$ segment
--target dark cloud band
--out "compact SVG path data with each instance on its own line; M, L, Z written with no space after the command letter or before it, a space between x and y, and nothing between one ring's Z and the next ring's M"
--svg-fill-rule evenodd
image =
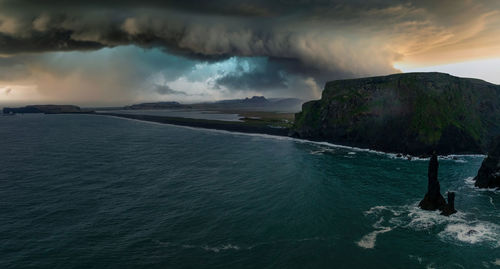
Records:
M265 62L254 62L255 68L241 72L235 69L216 78L215 86L247 90L255 89L268 90L289 88L297 80L320 83L331 79L392 73L398 71L393 66L394 62L413 55L427 54L434 58L445 52L462 50L466 47L491 47L499 43L500 29L494 26L499 23L500 1L480 0L407 1L395 0L280 0L276 1L256 0L216 0L208 1L200 0L164 1L144 0L140 1L82 0L71 1L55 0L0 0L0 55L19 55L25 53L57 51L86 51L128 45L133 45L145 48L160 48L170 54L181 56L189 61L206 62L218 62L234 57L267 59Z

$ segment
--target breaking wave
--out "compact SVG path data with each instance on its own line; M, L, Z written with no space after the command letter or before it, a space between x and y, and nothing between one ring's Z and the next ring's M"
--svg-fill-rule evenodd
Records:
M465 243L474 244L483 242L485 243L492 244L495 248L500 246L498 241L500 237L500 227L496 224L485 222L479 222L475 223L456 223L448 224L444 230L438 234L440 238L444 241L455 240Z
M372 225L376 230L362 237L356 244L363 248L374 248L376 244L377 235L396 229L409 229L414 231L437 230L437 235L440 240L444 242L456 244L486 244L494 248L500 247L500 226L490 222L475 219L473 220L469 219L466 213L460 212L450 216L441 216L439 211L427 211L419 209L416 204L401 206L375 206L364 212L365 217L373 216L379 219Z

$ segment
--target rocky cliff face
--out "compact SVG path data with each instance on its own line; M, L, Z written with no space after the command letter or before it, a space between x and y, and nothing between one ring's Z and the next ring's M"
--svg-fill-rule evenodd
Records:
M478 174L475 178L475 186L482 188L500 188L500 136L495 140L491 149L488 154L487 158L483 162L478 172Z
M441 73L408 73L377 77L333 81L326 84L321 100L308 102L303 105L301 112L296 114L294 127L291 134L296 137L314 140L327 141L340 144L363 147L392 152L415 154L426 154L435 149L439 154L462 153L475 153L486 152L487 147L495 135L500 134L500 86L475 79L460 78Z

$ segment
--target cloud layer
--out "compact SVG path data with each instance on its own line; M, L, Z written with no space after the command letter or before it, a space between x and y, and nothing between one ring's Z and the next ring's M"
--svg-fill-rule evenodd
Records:
M168 72L162 72L165 85L180 78L195 65L201 63L213 64L234 60L233 69L213 75L211 85L214 89L223 88L234 91L286 91L306 97L317 95L314 89L307 95L303 89L315 84L314 88L331 79L387 74L397 72L394 62L404 62L409 65L418 66L500 56L500 2L495 0L473 1L467 0L419 1L375 0L371 1L351 0L289 0L273 1L255 0L232 1L228 0L200 1L193 0L171 1L124 1L0 0L0 55L4 56L0 61L0 81L16 80L34 72L38 65L41 73L79 74L92 72L75 71L76 67L67 68L71 63L55 64L46 58L27 55L27 53L54 55L49 52L95 51L104 48L132 45L148 49L155 48L164 52L165 56L178 59ZM165 61L156 62L138 51L129 55L133 59L113 59L112 65L125 69L126 78L122 82L100 77L106 85L108 80L111 88L143 87L143 82L153 74L165 69ZM74 59L73 64L89 67L98 63L81 63L82 59ZM162 92L172 94L185 89L175 88L177 90ZM144 66L138 68L130 67L137 63ZM58 74L61 81L69 78ZM99 78L102 73L96 72L95 76ZM34 82L39 88L43 83ZM84 78L73 77L74 81Z

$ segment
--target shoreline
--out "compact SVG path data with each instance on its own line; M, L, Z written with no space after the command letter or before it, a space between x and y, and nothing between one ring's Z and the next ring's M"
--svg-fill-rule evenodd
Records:
M223 130L223 131L247 133L264 134L285 137L289 137L289 128L275 128L260 124L252 124L245 122L211 120L187 118L162 116L144 115L133 114L107 113L98 112L94 113L87 113L90 115L101 115L146 121L167 124L208 129Z
M263 135L283 139L283 138L302 143L311 143L317 145L322 145L337 148L350 149L356 151L387 155L394 158L408 160L426 160L429 158L405 153L387 152L385 151L349 145L338 144L327 141L312 140L295 137L289 135L290 128L275 128L267 126L261 126L251 125L244 122L236 122L213 120L198 119L177 117L142 115L123 114L117 113L106 113L98 112L96 113L86 113L89 115L98 115L114 117L133 120L178 126L197 129L203 129L208 130L250 135ZM445 159L462 156L477 157L485 157L486 155L479 153L452 153L439 156Z

